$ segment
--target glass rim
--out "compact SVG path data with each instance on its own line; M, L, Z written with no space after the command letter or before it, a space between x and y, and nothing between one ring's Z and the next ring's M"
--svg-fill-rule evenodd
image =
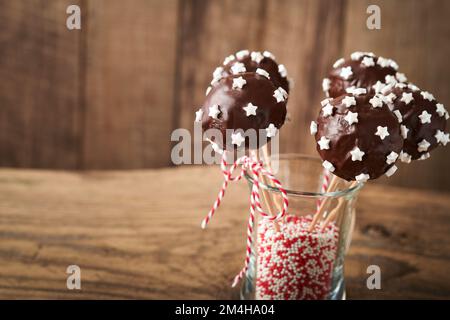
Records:
M288 195L305 197L314 198L331 198L342 197L356 193L360 189L361 189L364 183L358 183L356 186L339 190L332 192L317 192L297 190L285 189L285 190ZM322 160L320 158L315 156L299 153L282 153L278 155L278 159L280 160L304 159L316 161L320 162ZM260 187L267 190L271 192L275 192L280 193L280 190L276 187L270 186L262 182L259 182ZM247 171L243 174L248 181L253 184L253 178ZM271 158L275 157L272 154Z

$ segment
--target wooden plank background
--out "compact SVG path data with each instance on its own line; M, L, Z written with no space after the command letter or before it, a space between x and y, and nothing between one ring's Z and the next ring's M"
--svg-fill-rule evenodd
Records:
M366 0L151 0L133 0L125 5L119 0L56 0L0 1L0 166L69 169L126 169L170 166L170 132L177 127L192 128L194 112L203 101L205 91L213 70L226 55L243 48L272 51L287 67L296 84L290 99L289 113L292 120L281 132L281 151L286 152L300 152L315 154L314 144L308 133L308 125L318 112L318 103L322 99L321 80L329 66L338 58L355 50L371 50L378 54L394 58L411 80L433 92L444 104L450 105L449 83L450 69L448 62L450 26L446 19L450 12L450 2L443 0ZM450 190L450 170L445 169L450 160L450 153L443 148L432 153L430 160L406 166L390 180L382 179L378 182L440 190ZM69 4L80 4L82 15L82 30L68 31L65 26L66 9ZM366 25L366 8L370 3L381 6L382 30L367 30Z

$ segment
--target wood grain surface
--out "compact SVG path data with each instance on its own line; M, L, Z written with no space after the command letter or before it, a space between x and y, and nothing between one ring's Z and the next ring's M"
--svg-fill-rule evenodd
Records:
M243 263L248 199L245 195L249 190L244 182L232 184L216 217L207 230L200 230L200 222L209 209L221 182L221 175L216 167L186 167L126 172L64 172L0 169L0 298L13 299L17 298L110 299L122 298L165 299L238 299L238 289L230 289L230 282ZM361 191L357 208L357 221L352 246L345 263L348 299L394 299L405 298L450 299L450 214L450 198L448 193L435 193L369 184ZM366 267L371 264L380 265L382 272L382 290L367 290L366 285ZM66 267L73 264L81 266L81 291L66 290Z
M316 154L314 141L308 134L309 123L315 117L322 97L321 80L335 60L355 50L371 50L378 54L396 59L410 80L431 91L446 105L450 105L449 85L450 65L446 61L450 51L448 16L450 12L450 2L445 0L169 0L131 0L129 6L118 0L0 1L0 155L0 167L19 167L81 169L128 169L170 166L170 134L174 128L191 128L195 110L204 102L204 93L214 69L228 55L243 48L272 51L287 68L295 83L289 102L289 120L280 132L282 152L298 152ZM450 160L450 153L442 148L433 152L430 160L404 167L391 179L376 182L385 184L450 191L450 170L445 169ZM66 9L69 4L80 4L83 29L70 31L65 27ZM366 29L367 8L370 3L381 7L381 30Z

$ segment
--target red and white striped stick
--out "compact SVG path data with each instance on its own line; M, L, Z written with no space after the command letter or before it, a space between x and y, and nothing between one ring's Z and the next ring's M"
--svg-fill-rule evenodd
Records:
M263 218L272 221L281 219L286 215L288 208L288 199L286 191L282 186L279 180L274 177L271 172L270 172L264 168L262 162L258 161L246 156L241 157L235 161L228 171L227 169L226 154L224 152L221 163L221 168L224 175L224 182L212 207L208 214L201 223L202 228L204 229L212 218L215 212L219 206L224 196L229 181L238 181L243 177L246 170L250 170L253 175L253 184L250 199L250 212L247 229L247 239L246 256L244 266L241 270L235 277L232 286L233 288L240 281L247 271L250 260L252 249L252 237L255 218L255 213L259 212ZM264 176L270 179L275 186L280 192L283 198L283 206L281 211L276 215L264 212L261 205L259 193L260 191L260 179ZM241 170L239 174L233 177L232 175L239 166Z

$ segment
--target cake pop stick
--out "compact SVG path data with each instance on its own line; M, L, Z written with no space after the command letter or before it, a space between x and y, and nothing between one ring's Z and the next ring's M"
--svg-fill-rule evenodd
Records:
M315 226L319 220L323 215L323 213L325 209L329 202L325 200L329 199L328 198L324 198L321 202L321 204L319 208L314 216L309 229L309 233L313 231ZM334 175L332 178L327 190L326 189L326 193L334 192L337 187L339 183L339 177L338 177Z

